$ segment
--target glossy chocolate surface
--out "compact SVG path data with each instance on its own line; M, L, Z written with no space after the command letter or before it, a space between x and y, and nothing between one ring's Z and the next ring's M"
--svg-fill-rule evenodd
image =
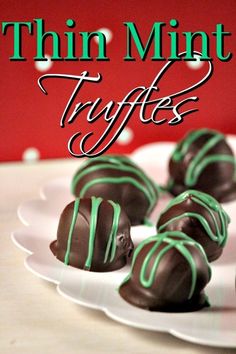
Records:
M94 197L90 199L79 199L67 205L63 211L60 218L57 235L57 240L52 243L50 247L55 256L64 263L81 269L99 272L113 271L122 267L127 263L127 259L130 255L133 249L133 244L130 235L130 223L124 211L120 207L114 203Z
M121 205L129 218L132 225L143 224L157 203L158 195L157 187L143 171L127 157L123 156L109 155L105 155L94 159L88 159L75 174L72 183L72 192L75 196L82 197L90 197L94 196L113 201Z
M150 238L142 242L134 252L131 271L119 288L119 293L126 301L135 306L152 311L175 312L185 312L198 310L209 305L207 298L203 291L211 276L211 271L205 254L201 246L182 233L178 232L167 232Z
M161 214L157 223L157 228L158 232L171 231L180 231L186 234L202 245L207 255L209 261L213 261L220 257L226 242L228 234L228 225L230 221L229 217L220 204L211 196L196 190L187 190L172 200L166 208Z
M235 159L232 150L226 141L224 136L220 133L213 130L205 129L201 129L189 133L183 140L178 143L176 148L170 159L169 166L169 173L170 177L169 182L169 190L173 195L177 195L190 188L202 191L211 195L216 198L219 202L227 202L236 199L235 166Z

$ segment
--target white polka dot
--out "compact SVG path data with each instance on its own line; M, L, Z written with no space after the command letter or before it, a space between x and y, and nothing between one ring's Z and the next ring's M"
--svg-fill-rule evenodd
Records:
M104 34L106 38L106 43L109 43L111 40L113 36L111 30L110 30L107 28L101 28L97 30L96 31L96 32L100 32ZM98 36L95 36L94 39L96 42L97 44L98 42Z
M22 158L25 162L34 162L38 160L39 160L40 156L39 150L33 147L29 147L31 148L27 148L23 153Z
M125 128L124 129L120 135L117 140L117 143L121 145L126 145L128 144L133 140L134 134L131 128L127 127Z
M35 61L35 67L38 71L43 72L47 71L52 67L53 63L51 60L51 57L49 55L45 55L45 58L47 58L47 61Z
M200 55L194 54L194 58L197 60L191 61L186 61L187 66L192 69L195 70L199 69L204 65L204 61L201 61L200 59Z

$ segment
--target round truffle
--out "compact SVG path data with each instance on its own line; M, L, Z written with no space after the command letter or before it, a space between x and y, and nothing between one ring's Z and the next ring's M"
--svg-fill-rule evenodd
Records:
M182 312L195 311L209 305L207 298L203 291L204 288L211 278L211 270L202 246L180 231L162 233L144 240L135 250L132 262L131 271L120 286L119 291L120 295L129 303L138 307L152 311L175 312Z
M168 185L168 189L173 195L177 195L190 188L199 190L209 194L216 198L220 202L226 202L236 198L235 167L236 160L230 147L226 141L224 135L216 131L207 129L201 129L190 132L183 140L178 143L174 152L171 157L169 164L169 171L170 177Z
M217 201L217 200L205 193L194 190L188 190L171 200L167 207L160 215L157 225L158 232L171 231L179 231L183 232L202 245L210 262L215 260L220 257L226 242L228 234L228 226L230 219L228 215Z
M108 200L112 200L121 205L129 218L132 225L136 225L144 223L157 203L158 195L157 187L143 171L127 157L123 156L110 155L106 155L96 158L88 159L76 173L73 178L72 183L72 192L75 196L82 197L93 197L91 196L101 197Z
M57 240L51 244L51 249L55 256L67 265L90 271L101 272L113 271L122 267L127 263L127 259L130 255L133 248L133 244L130 235L130 223L127 216L120 206L112 201L106 201L101 198L92 197L91 199L77 199L66 206L61 215L57 233Z

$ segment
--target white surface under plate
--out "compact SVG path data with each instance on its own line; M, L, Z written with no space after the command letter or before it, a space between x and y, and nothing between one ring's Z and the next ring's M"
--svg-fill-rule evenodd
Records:
M73 200L69 189L71 177L67 178L59 178L48 183L41 191L41 199L29 201L22 204L18 209L19 216L25 226L21 229L14 232L12 236L14 243L29 254L25 260L25 264L28 269L39 277L56 284L58 292L63 296L78 304L103 311L110 317L127 325L149 330L168 332L177 337L196 343L221 347L236 347L236 304L235 281L236 259L236 202L229 203L225 206L232 219L229 230L229 238L222 257L212 264L212 280L205 290L212 307L191 313L171 313L151 312L134 307L123 300L119 295L117 288L129 270L129 265L120 270L108 273L98 273L85 271L66 266L53 256L49 248L50 242L56 239L56 234L59 217L66 204ZM170 143L157 143L142 147L132 154L132 158L152 176L159 183L165 183L167 176L167 163L169 155L174 145ZM136 246L142 239L155 234L155 227L138 226L132 228L132 236ZM157 209L153 213L152 219L155 221L159 212L168 201L168 197L164 197L159 201ZM236 138L230 137L229 142L236 151Z

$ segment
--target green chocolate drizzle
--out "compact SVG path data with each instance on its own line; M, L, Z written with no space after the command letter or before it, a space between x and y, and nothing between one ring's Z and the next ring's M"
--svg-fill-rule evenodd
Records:
M217 162L226 162L236 165L236 161L235 157L230 155L224 154L214 154L206 156L209 151L210 150L221 141L224 140L224 135L215 131L210 130L206 129L202 129L191 132L182 142L180 142L177 146L172 156L173 161L177 162L182 161L192 143L194 143L197 139L206 134L212 134L212 137L207 141L196 155L191 161L186 171L185 178L185 185L189 187L194 186L197 182L199 177L202 172L209 164Z
M118 229L121 209L119 204L117 204L110 200L111 201L107 201L112 205L114 211L112 227L108 241L106 250L105 252L104 263L106 263L108 259L109 254L110 252L110 262L112 262L115 256L116 246L116 237Z
M187 190L172 200L170 202L165 210L161 213L160 218L168 210L175 205L183 202L189 198L194 202L200 205L205 208L208 212L210 216L216 231L214 232L208 222L206 218L202 215L198 213L192 212L184 212L181 214L172 218L158 228L158 231L162 232L165 228L168 225L175 221L186 217L195 218L200 222L206 233L210 239L216 242L221 246L224 246L226 242L228 234L227 229L230 219L228 215L224 210L220 204L211 196L205 193L199 191L193 190ZM215 212L220 217L218 222ZM220 225L218 224L220 220Z
M69 264L69 260L71 247L72 237L76 222L78 214L79 206L80 199L78 198L77 198L74 203L74 207L72 219L71 223L68 237L66 253L65 254L64 262L67 266Z
M132 275L133 269L138 256L142 249L148 244L153 243L153 245L148 252L145 257L142 264L140 271L139 278L141 285L145 288L149 288L154 284L156 272L161 261L165 255L169 250L174 248L180 252L180 253L187 261L191 270L192 277L191 281L191 285L188 297L189 300L193 295L196 287L197 279L197 266L193 257L191 253L186 246L193 246L197 248L201 253L205 262L208 266L209 272L209 277L211 274L211 270L205 253L201 245L189 237L181 231L173 231L171 232L166 232L150 237L139 244L134 253L132 261L130 273L128 275L124 280L122 284L126 283L130 279ZM151 261L153 256L156 257L149 275L147 278L147 270ZM164 242L166 246L160 250L156 256L153 255Z
M91 213L89 234L88 249L87 259L86 260L84 269L89 270L91 267L93 258L95 241L96 233L97 221L98 217L99 207L103 200L102 198L91 197ZM120 205L110 200L108 202L113 208L113 217L111 229L108 239L104 259L104 263L111 262L114 260L116 252L116 238L118 230L119 223L121 211ZM71 249L72 236L73 234L76 222L78 216L80 199L78 197L74 203L74 208L70 227L68 236L67 247L64 259L64 263L67 265L69 264L69 260Z
M124 172L124 177L105 177L95 178L87 182L83 187L80 192L80 197L84 197L89 188L97 184L107 183L116 184L120 184L127 183L131 184L141 191L146 197L149 203L148 213L152 210L155 205L159 191L159 187L152 182L146 175L143 171L138 168L129 158L122 156L117 156L110 155L104 156L93 159L88 160L83 164L81 168L74 177L72 181L72 193L75 193L77 183L85 176L93 172L101 170L116 170ZM130 176L125 176L125 172L134 174L134 177ZM100 163L91 166L89 165L95 161Z
M98 214L99 207L102 201L102 198L98 198L92 197L91 217L90 222L89 242L88 243L88 255L85 264L85 269L90 269L91 267L93 257L94 247L95 241L96 229Z

